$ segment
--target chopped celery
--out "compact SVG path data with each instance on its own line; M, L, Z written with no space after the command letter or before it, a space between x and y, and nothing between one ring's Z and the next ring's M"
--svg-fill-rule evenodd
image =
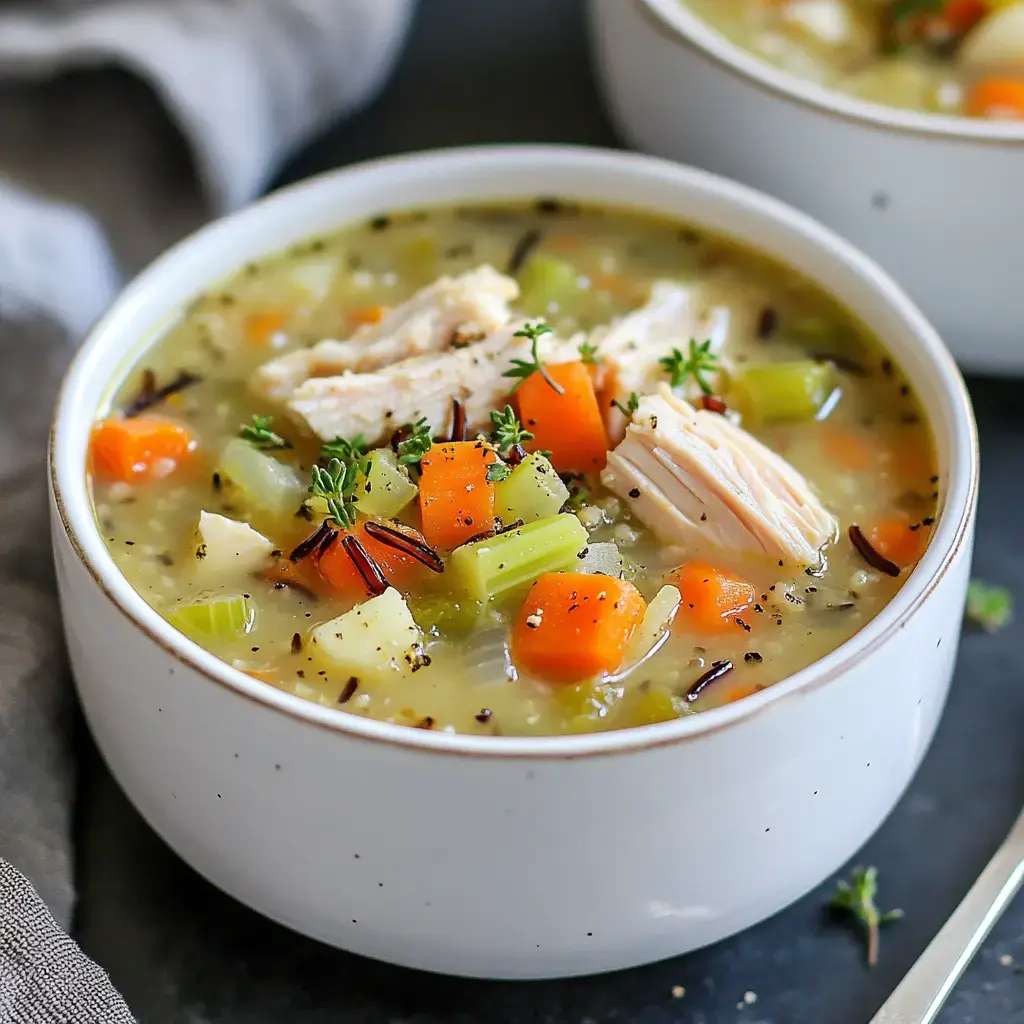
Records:
M622 697L623 691L621 687L590 680L572 686L560 687L554 694L554 702L563 716L563 728L568 733L583 733L597 731L607 728L607 719Z
M215 597L177 606L168 611L166 618L170 624L192 638L219 638L226 639L239 634L243 635L251 631L256 616L249 598L244 595Z
M312 634L313 643L322 655L356 677L378 678L396 673L409 674L430 663L422 654L418 646L422 634L401 594L392 587L384 593L317 627Z
M587 545L586 554L580 562L576 571L586 574L597 574L621 578L624 570L624 560L615 542L595 542Z
M521 305L530 313L545 314L553 303L562 309L577 296L580 290L578 281L579 277L578 271L568 262L553 256L539 254L531 258L519 273L518 280L521 290Z
M652 685L642 691L637 690L629 694L623 702L616 724L620 728L637 727L675 720L686 713L685 701L671 693L667 688L657 685Z
M465 633L474 629L479 622L484 605L481 601L465 598L458 599L434 594L431 594L412 599L412 612L414 620L427 632L433 629L447 633Z
M573 514L560 514L494 537L465 544L453 551L449 567L469 596L482 601L531 581L543 573L576 566L580 552L587 546L587 531Z
M497 484L495 490L495 512L504 522L509 523L521 520L526 524L556 515L569 498L569 491L547 458L539 453L533 453L520 463L505 480Z
M737 373L734 379L734 386L739 394L741 411L763 424L814 419L834 389L834 375L832 367L827 363L804 360L748 367Z
M401 247L398 259L401 272L406 276L425 283L434 281L438 277L440 256L438 241L432 237L420 237L410 241Z
M357 505L360 512L367 515L383 518L393 518L416 497L419 488L410 480L407 470L399 463L397 455L389 448L374 450L369 456L369 471L366 476L357 486Z
M248 502L252 505L274 513L282 513L295 510L306 496L306 485L293 467L279 461L269 454L258 450L240 438L233 438L223 449L219 463L219 468L223 475L244 492Z

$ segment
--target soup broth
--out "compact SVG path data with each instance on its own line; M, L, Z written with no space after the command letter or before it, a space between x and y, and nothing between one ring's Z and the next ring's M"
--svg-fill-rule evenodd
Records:
M872 102L930 113L1000 119L1024 118L1024 4L1014 0L736 0L684 0L697 14L735 43L763 59L797 75Z
M889 602L929 543L939 491L932 443L914 393L876 339L817 287L771 260L689 226L632 212L542 199L533 204L434 209L379 217L249 265L196 301L126 376L94 429L89 468L98 523L117 567L152 607L222 660L273 686L330 707L407 726L494 735L564 734L664 722L743 698L811 664L850 638Z

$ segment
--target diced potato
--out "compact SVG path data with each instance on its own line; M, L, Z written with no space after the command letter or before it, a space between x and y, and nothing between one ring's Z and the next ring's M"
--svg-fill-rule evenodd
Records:
M1024 4L1018 3L1011 6L1006 6L987 17L968 35L959 52L958 59L966 67L977 70L1024 71Z
M294 468L257 449L241 438L235 438L227 443L221 455L219 467L224 476L243 491L247 500L251 505L275 513L294 511L303 500L307 492L306 485Z
M393 518L417 496L418 488L410 479L407 470L398 462L398 456L387 447L372 452L369 457L370 468L368 473L357 489L359 511L367 515L383 518Z
M586 574L596 574L605 575L616 578L621 578L624 567L624 560L617 546L613 541L591 543L587 546L585 555L581 561L577 571Z
M315 628L312 634L312 641L322 657L359 679L365 678L381 680L396 674L408 674L418 670L425 663L418 647L424 636L416 623L403 596L393 587L382 594Z
M311 300L317 303L325 301L329 295L338 270L338 261L333 258L325 258L317 260L311 260L300 263L294 267L290 274L292 282L306 292Z
M221 515L203 510L200 514L196 534L195 556L197 569L205 576L221 576L227 574L250 574L259 570L267 563L274 548L273 543L246 523L230 519Z
M569 498L569 491L547 458L539 453L533 453L517 466L505 480L495 486L495 513L507 524L521 519L525 524L556 515Z

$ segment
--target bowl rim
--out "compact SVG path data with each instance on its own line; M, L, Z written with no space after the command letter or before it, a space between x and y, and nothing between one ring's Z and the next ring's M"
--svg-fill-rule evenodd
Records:
M919 112L872 102L818 84L767 62L731 41L688 7L683 0L631 0L638 11L659 34L670 42L694 47L726 70L749 84L827 116L899 134L939 138L1015 148L1024 144L1024 121L999 120Z
M76 353L60 387L50 435L49 476L53 509L81 566L125 619L170 656L230 693L307 725L327 729L349 738L448 755L508 759L557 760L616 755L697 740L744 721L840 677L895 635L938 586L969 536L975 510L979 468L978 438L972 408L962 377L939 336L905 293L876 263L816 220L773 198L719 176L647 155L568 145L495 145L444 149L380 159L330 171L282 189L237 212L206 225L162 254L121 293ZM829 251L897 316L934 371L946 397L952 447L943 512L924 557L890 602L855 635L823 658L745 700L670 722L628 729L567 736L497 737L421 730L366 718L288 694L229 665L175 630L140 596L113 562L95 518L84 466L73 456L71 439L88 433L98 408L79 394L90 379L91 360L109 349L125 358L140 337L123 331L118 322L149 301L158 304L162 278L201 247L228 239L239 225L286 209L294 202L382 172L400 172L408 178L443 174L467 163L508 172L509 163L522 168L607 172L613 175L648 177L698 196L712 195L752 217L769 220L780 230ZM162 326L167 314L166 305L147 315L151 323ZM259 255L243 253L237 266ZM383 202L383 208L401 208L399 203Z

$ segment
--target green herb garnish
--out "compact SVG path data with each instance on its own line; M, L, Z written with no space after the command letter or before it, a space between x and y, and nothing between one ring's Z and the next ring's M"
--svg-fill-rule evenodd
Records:
M588 341L583 341L579 347L579 353L580 359L584 364L591 365L596 365L603 361L603 357L598 356L598 346Z
M410 435L398 443L397 450L400 463L408 465L419 463L433 445L430 428L426 418L422 418L413 424L406 424L400 429Z
M686 356L679 348L673 349L671 354L658 360L669 376L671 387L676 388L683 386L691 377L704 394L709 395L713 394L713 388L705 376L718 370L718 358L710 349L711 343L710 339L700 343L691 338Z
M890 7L890 15L894 21L900 21L917 15L938 14L944 7L946 0L891 0Z
M563 482L565 482L569 490L569 496L565 503L565 508L571 511L578 511L589 503L589 491L582 481L576 479L563 477Z
M253 415L251 424L240 426L239 436L250 443L259 450L266 451L292 449L292 444L286 439L272 430L273 417Z
M506 455L514 446L519 445L534 438L534 434L523 428L512 407L507 405L504 412L491 411L490 417L495 429L491 432L491 439L500 455Z
M1013 613L1013 596L1006 588L988 584L980 580L973 580L968 584L966 611L967 619L989 633L995 633L1010 623Z
M496 461L487 465L487 472L486 477L487 481L495 483L501 482L507 479L512 472L512 468L500 461Z
M549 375L540 358L538 348L540 337L552 333L552 329L539 320L536 324L526 323L522 329L514 333L513 337L523 337L531 340L531 360L512 359L513 367L503 373L504 377L517 379L512 389L513 393L523 381L535 373L539 373L554 391L560 395L564 394L564 388Z
M630 420L634 413L638 410L639 404L637 393L633 392L629 396L626 405L616 399L611 401L611 405L619 410Z
M355 493L359 477L369 471L369 463L357 460L349 462L344 462L337 458L332 458L325 469L314 464L311 474L310 494L325 501L328 509L328 518L333 520L340 529L351 529L356 523Z
M867 933L867 964L874 967L878 958L879 936L880 927L900 919L904 916L903 910L895 909L883 914L879 912L875 902L877 891L877 869L872 866L865 869L860 867L853 868L851 883L841 879L837 883L838 891L828 905L832 911L850 914L864 925Z
M367 446L363 435L359 435L354 440L350 441L339 436L323 444L320 449L319 460L323 462L328 462L334 458L347 463L362 458L366 453Z

